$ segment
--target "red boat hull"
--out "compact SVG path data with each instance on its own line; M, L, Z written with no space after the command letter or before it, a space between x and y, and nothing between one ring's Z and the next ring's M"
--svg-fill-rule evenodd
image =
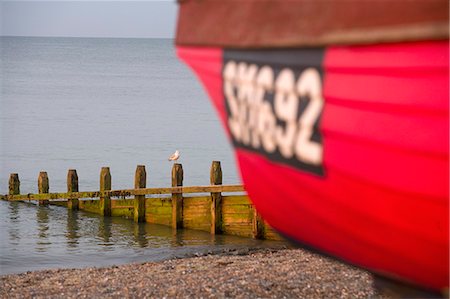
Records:
M344 46L302 50L290 50L273 54L270 50L258 51L229 51L218 48L198 47L178 47L178 56L192 67L203 83L217 110L228 135L234 146L243 181L250 197L261 214L271 225L289 238L350 263L380 274L436 290L449 288L449 73L448 41L430 41L364 46ZM289 118L289 106L299 110L292 122ZM288 137L291 124L295 137ZM278 90L287 89L278 98ZM311 108L317 98L316 109ZM290 92L288 88L295 88L296 92ZM254 96L258 91L264 95Z

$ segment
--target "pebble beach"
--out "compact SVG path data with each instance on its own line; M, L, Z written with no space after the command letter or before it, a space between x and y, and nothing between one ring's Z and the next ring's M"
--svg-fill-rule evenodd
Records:
M301 249L260 249L255 251L249 250L237 250L219 254L189 257L156 262L123 265L104 268L56 269L0 276L0 298L156 298L389 298L376 293L372 285L373 281L369 273Z

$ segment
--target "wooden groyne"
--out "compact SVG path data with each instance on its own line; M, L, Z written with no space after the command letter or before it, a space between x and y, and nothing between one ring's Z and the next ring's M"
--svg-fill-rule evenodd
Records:
M136 222L145 222L170 226L175 229L184 228L206 231L212 234L225 234L262 239L278 240L282 239L259 215L246 194L243 185L222 185L222 173L220 161L212 161L210 173L210 185L202 186L183 186L183 180L184 174L182 165L177 163L173 164L171 176L171 187L159 188L146 188L146 170L144 165L138 165L135 172L134 189L112 190L112 178L109 167L102 167L100 174L99 191L79 191L78 184L78 176L75 169L69 169L67 177L67 192L49 193L49 179L46 172L40 172L38 179L38 194L20 194L20 182L18 173L11 174L9 181L9 195L1 195L1 200L16 201L38 201L38 205L61 205L73 210L82 210L102 215L106 217L124 217L132 219Z

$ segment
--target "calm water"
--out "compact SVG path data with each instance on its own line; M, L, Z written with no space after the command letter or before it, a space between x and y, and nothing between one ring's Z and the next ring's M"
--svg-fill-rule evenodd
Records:
M42 169L49 173L50 191L61 192L66 190L66 178L69 167L77 169L81 191L98 189L99 172L102 166L111 166L113 190L133 187L134 173L137 163L147 166L147 187L169 186L171 165L166 158L176 149L180 150L185 176L185 185L205 185L209 183L209 168L212 160L221 160L224 173L224 184L240 183L230 146L204 91L189 69L176 58L172 40L154 39L31 38L1 37L0 158L0 193L7 193L9 173L18 172L21 180L21 193L37 193L37 175ZM71 212L59 207L38 207L32 204L0 202L0 274L54 267L70 267L110 265L134 261L157 260L199 251L217 250L229 246L264 246L268 243L233 237L212 237L206 233L185 230L174 234L170 228L147 224L138 225L129 220L116 218L104 218L83 212Z
M261 241L231 236L212 236L206 232L191 230L179 230L175 232L169 227L145 223L137 224L130 220L117 217L101 217L97 215L81 211L75 212L69 211L65 208L56 206L40 207L33 204L0 201L0 269L0 274L15 273L41 269L56 268L73 268L97 266L115 265L132 262L155 261L176 257L180 257L234 250L242 250L249 247L278 247L284 245L280 242Z

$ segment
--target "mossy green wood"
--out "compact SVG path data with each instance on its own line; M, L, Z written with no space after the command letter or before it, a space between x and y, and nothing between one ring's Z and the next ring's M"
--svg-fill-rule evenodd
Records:
M119 217L132 218L134 217L134 199L112 199L111 202L111 216Z
M134 202L134 221L137 222L145 222L145 195L135 195ZM135 174L134 188L137 189L145 188L146 186L146 173L145 166L143 165L138 165L136 169Z
M116 209L112 208L111 211L111 216L116 217L133 218L134 216L134 208L132 207L128 208L120 208Z
M252 228L251 223L249 225L248 223L242 224L235 223L233 224L224 223L223 228L224 226L224 234L239 236L244 237L252 238L253 236Z
M111 176L109 167L102 167L100 175L100 191L112 190L111 189ZM100 213L104 216L111 216L111 200L110 196L103 196L101 197L100 198Z
M112 210L117 209L127 209L129 208L134 209L134 199L112 199L111 202L111 208Z
M245 189L240 185L218 185L222 182L220 162L213 160L210 173L210 186L197 186L183 187L183 170L181 164L174 164L172 170L172 187L162 188L145 188L145 183L140 183L143 175L135 176L135 189L111 190L111 176L108 167L102 168L100 179L100 191L78 192L78 178L75 171L69 170L68 177L68 193L45 193L20 195L20 182L17 174L11 174L9 185L9 194L1 199L14 200L53 200L68 199L68 201L53 201L52 204L59 205L68 205L71 199L77 200L83 198L100 198L100 200L78 200L78 209L105 215L110 215L131 218L135 219L136 203L142 203L135 199L148 194L171 194L171 198L146 198L143 203L145 220L152 223L175 227L184 227L216 233L221 232L234 235L282 240L280 236L269 226L262 219L255 211L248 197L244 195L223 196L220 192L240 192ZM182 197L183 192L188 193L210 193L209 196ZM42 177L43 186L39 187L40 192L48 192L48 178ZM125 199L125 197L136 195L135 198ZM123 199L111 199L111 197L123 197ZM47 179L47 187L44 186Z
M75 169L70 169L68 170L67 179L67 189L68 193L74 192L78 192L79 190L78 178L77 173ZM79 209L79 199L77 198L69 198L67 204L68 209L77 210Z
M230 196L223 196L222 199L223 204L221 205L250 205L252 204L248 196L246 195L232 195Z
M39 173L38 180L38 193L41 194L45 194L49 193L49 181L47 173L48 172L42 171ZM40 205L48 205L49 201L47 200L39 200L38 203Z
M267 222L265 222L264 227L265 227L264 232L264 238L270 240L275 240L280 241L285 240L282 236L278 234L276 230L271 227Z
M171 198L146 198L146 222L156 224L160 224L170 226L172 226L172 202Z
M183 197L183 227L186 228L200 230L210 232L211 226L211 220L212 220L210 211L211 207L211 196L200 196L198 197Z
M27 193L29 194L1 195L1 199L12 201L35 200L46 200L67 199L76 198L80 199L84 198L113 197L123 198L135 195L166 194L196 193L215 192L240 192L244 191L243 185L218 185L216 186L202 186L174 187L154 188L132 189L113 190L95 191L69 192L38 194Z
M64 207L68 207L68 201L56 200L52 201L49 201L49 205L60 206Z
M248 197L244 195L240 196L222 196L222 222L223 232L227 234L237 235L247 237L253 237L253 208L251 203Z
M79 202L79 209L82 210L98 214L100 214L102 213L101 208L101 204L100 200L83 200Z
M175 229L182 228L183 223L182 219L183 213L182 215L183 207L183 198L181 193L172 193L172 227ZM183 169L181 164L175 163L172 168L171 181L172 187L183 186Z

